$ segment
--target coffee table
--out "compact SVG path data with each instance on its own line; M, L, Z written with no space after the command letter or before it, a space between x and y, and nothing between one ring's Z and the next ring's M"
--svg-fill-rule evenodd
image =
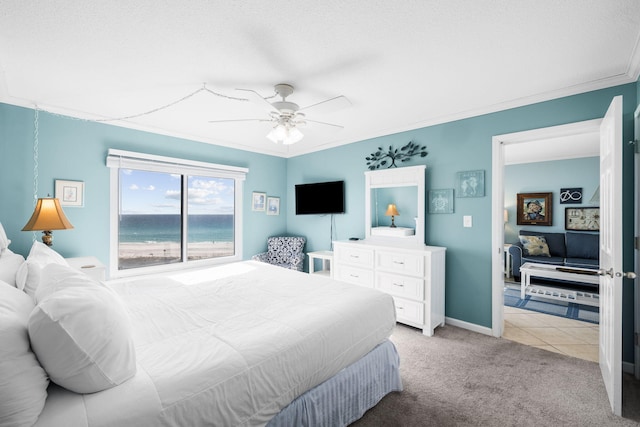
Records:
M599 295L597 293L545 286L535 284L531 285L531 277L558 279L579 283L586 283L599 285L599 276L595 270L590 270L577 268L556 266L552 265L527 262L520 267L521 277L521 299L524 299L526 295L533 295L550 299L565 301L594 306L599 306Z

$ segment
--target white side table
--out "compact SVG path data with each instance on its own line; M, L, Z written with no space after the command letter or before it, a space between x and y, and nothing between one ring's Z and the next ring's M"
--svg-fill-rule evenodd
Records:
M307 254L309 258L309 274L320 274L328 276L333 278L333 271L332 267L333 259L333 251L317 251L315 252L310 252ZM319 259L322 260L322 269L318 271L315 271L315 259Z
M65 259L71 267L81 271L89 276L95 280L102 281L106 280L106 269L105 265L100 262L97 257L90 256L85 257L79 257L67 258Z

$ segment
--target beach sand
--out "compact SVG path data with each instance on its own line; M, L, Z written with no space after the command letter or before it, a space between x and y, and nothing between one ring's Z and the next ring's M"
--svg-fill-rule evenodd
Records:
M156 242L152 243L140 242L131 242L129 243L120 243L119 248L119 258L120 268L129 268L162 264L180 262L180 244L176 242ZM234 253L234 247L233 242L199 242L188 244L187 256L189 260L194 260L211 258L225 256L232 256Z

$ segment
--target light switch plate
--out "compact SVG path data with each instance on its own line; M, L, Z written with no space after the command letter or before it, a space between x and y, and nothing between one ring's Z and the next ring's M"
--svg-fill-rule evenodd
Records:
M472 216L468 215L464 215L466 216L463 216L463 226L468 228L472 227Z

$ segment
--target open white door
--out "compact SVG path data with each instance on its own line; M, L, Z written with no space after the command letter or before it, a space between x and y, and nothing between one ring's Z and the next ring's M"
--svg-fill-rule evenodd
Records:
M622 96L617 96L613 100L601 124L600 133L600 207L601 215L600 228L600 308L599 363L612 410L617 415L621 415L622 399L622 248Z

